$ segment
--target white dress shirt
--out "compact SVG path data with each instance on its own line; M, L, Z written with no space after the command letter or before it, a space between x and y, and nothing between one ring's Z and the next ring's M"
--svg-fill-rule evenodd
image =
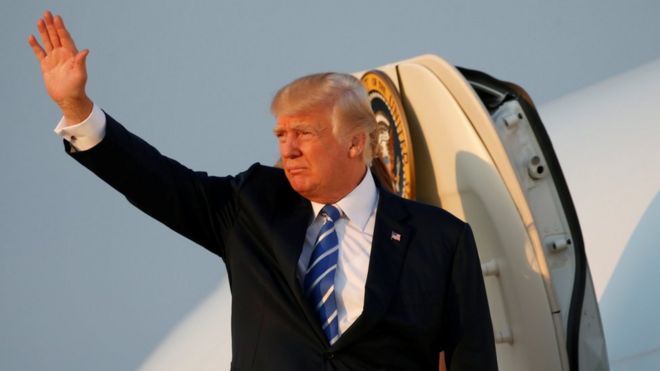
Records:
M378 192L371 174L368 170L360 184L334 205L340 209L341 215L340 219L334 223L339 243L337 270L335 274L335 292L337 304L339 327L339 334L343 333L361 314L364 306L365 285L367 276L375 222L376 209L378 201ZM307 230L304 245L298 264L298 276L299 282L303 282L306 269L314 247L314 242L325 219L319 214L324 205L311 201L315 217Z
M341 213L340 219L334 223L339 243L338 265L335 275L335 292L338 308L339 333L342 334L362 313L364 305L364 295L374 229L377 204L379 195L371 174L368 170L359 185L334 205L338 207ZM105 134L106 118L102 110L95 104L88 118L80 123L70 125L62 118L55 129L55 133L70 143L73 151L85 151L100 143ZM302 283L313 249L315 240L324 221L319 214L324 205L315 202L311 202L315 217L310 221L301 255L298 262L298 278Z
M86 119L80 123L68 126L63 116L54 130L56 134L65 139L70 143L73 151L84 151L90 149L101 142L105 134L106 117L102 110L94 103L92 111Z

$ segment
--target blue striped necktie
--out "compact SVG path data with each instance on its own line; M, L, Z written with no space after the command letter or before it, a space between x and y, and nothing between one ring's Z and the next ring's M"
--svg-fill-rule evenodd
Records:
M336 303L334 278L337 267L338 255L338 238L335 229L335 222L340 218L340 213L337 207L330 205L325 205L321 212L326 219L319 232L306 272L303 285L304 293L312 305L316 313L330 346L339 338L337 303Z

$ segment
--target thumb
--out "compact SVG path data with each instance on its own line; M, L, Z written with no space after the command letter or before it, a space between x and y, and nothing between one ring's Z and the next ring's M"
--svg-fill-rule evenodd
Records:
M81 51L75 56L75 64L84 68L86 65L86 61L87 57L89 54L89 49L85 49Z

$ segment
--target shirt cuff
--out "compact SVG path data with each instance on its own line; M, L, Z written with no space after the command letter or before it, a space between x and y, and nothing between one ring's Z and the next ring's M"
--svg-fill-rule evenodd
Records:
M92 148L102 141L105 135L106 119L104 112L94 103L92 111L88 117L80 123L69 126L63 116L54 130L56 134L69 142L75 151L84 151Z

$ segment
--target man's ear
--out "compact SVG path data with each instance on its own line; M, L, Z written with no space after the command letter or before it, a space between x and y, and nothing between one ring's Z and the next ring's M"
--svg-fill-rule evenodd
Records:
M351 138L351 143L349 149L349 157L352 158L361 157L363 153L366 141L366 136L364 132L360 132L355 134Z

